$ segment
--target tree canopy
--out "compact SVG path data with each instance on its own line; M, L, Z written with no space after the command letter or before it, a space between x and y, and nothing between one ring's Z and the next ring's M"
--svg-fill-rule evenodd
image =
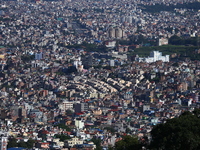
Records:
M139 5L142 6L142 10L147 12L154 13L158 13L162 11L174 11L175 8L181 9L179 8L185 9L183 8L188 9L193 9L194 11L198 11L200 8L200 3L198 2L195 2L191 3L187 3L181 4L179 3L175 5L172 5L172 4L168 6L163 4L147 5Z
M61 134L56 134L55 137L60 139L60 141L64 142L65 140L70 139L71 139L71 137L67 135Z
M62 123L56 125L54 125L59 127L57 128L65 129L67 131L71 131L71 129L69 127Z
M129 135L125 135L127 136L123 136L122 139L123 140L117 141L115 144L115 148L113 149L118 150L139 150L141 146L137 138Z
M94 150L102 150L101 141L101 139L96 137L95 135L91 140L96 146L96 149Z
M7 148L18 147L29 148L33 148L35 143L36 143L36 141L30 138L27 142L21 141L17 143L17 139L13 137L11 137L8 139L8 143Z
M18 146L17 141L15 138L12 137L8 139L8 143L7 148L16 147Z
M173 35L173 36L169 38L169 44L176 45L190 45L197 46L198 42L198 38L196 37L183 37L185 36L180 37L176 35Z
M179 117L168 120L167 120L165 124L159 124L155 126L154 127L151 132L152 139L151 144L151 149L174 150L196 150L200 149L200 125L199 127L200 121L199 117L200 111L196 110L192 112L185 112L181 115Z

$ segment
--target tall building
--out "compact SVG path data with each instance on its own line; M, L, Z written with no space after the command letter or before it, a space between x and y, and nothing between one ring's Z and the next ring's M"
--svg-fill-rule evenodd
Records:
M114 28L110 28L108 31L108 34L109 38L115 38L115 29Z
M70 101L63 101L59 106L59 107L61 110L62 114L65 114L66 112L66 110L71 109L72 111L74 102Z
M43 53L41 52L39 53L35 53L35 60L39 60L43 58Z
M81 57L79 57L75 60L74 61L74 65L76 68L76 69L80 66L82 65Z
M1 137L1 150L7 150L7 142L8 138L6 137Z
M132 16L128 16L126 19L127 22L131 24L133 19Z
M122 29L118 27L118 28L115 29L115 37L118 38L122 38L123 37L123 33Z
M115 61L114 60L110 60L110 65L111 67L115 66Z
M121 21L123 24L126 20L126 17L124 16L121 17Z
M8 133L4 132L1 131L0 134L1 134L0 139L1 143L0 141L0 150L7 150L8 137Z
M78 104L74 104L75 113L79 113L84 111L88 111L89 105L88 107L88 103L76 103Z
M119 39L123 37L123 30L119 27L112 27L108 29L108 37L111 38L118 38Z
M83 129L84 125L84 121L80 118L76 118L75 121L75 126L79 129Z

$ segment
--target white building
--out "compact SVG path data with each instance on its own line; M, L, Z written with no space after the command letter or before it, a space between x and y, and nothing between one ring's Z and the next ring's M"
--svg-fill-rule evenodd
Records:
M160 38L159 41L158 45L160 46L164 45L168 45L168 39L166 38Z
M39 60L43 58L43 53L41 52L39 53L35 53L35 60Z
M73 106L74 102L70 101L64 101L60 104L59 105L59 109L61 110L62 114L65 114L66 110L71 109L69 110L73 110Z
M82 65L81 57L79 57L73 61L75 62L73 63L76 68L77 70L79 66L83 66Z
M1 136L0 139L0 150L7 150L8 138L8 133L3 131L0 131Z
M75 122L75 126L79 129L83 129L85 125L84 126L84 121L81 119L76 119Z
M158 61L160 61L160 60L164 62L169 62L169 55L162 56L162 52L156 51L152 51L151 53L150 51L150 56L146 58L135 57L137 58L135 60L139 62L145 62L150 63Z
M115 61L114 60L110 60L110 65L111 67L115 66Z
M116 45L116 41L115 40L113 41L107 41L105 42L105 46L109 48L114 48Z
M78 139L80 138L75 137L71 139L66 141L65 145L68 147L72 147L77 144L83 144L83 140Z
M8 137L1 137L1 146L0 144L1 150L7 150Z

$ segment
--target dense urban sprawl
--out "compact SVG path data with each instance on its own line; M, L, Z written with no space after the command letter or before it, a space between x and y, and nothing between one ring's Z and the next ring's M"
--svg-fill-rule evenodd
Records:
M17 0L19 1L0 1L0 103L0 124L1 132L8 143L15 138L17 143L34 140L34 149L94 149L98 146L92 139L100 140L100 146L107 150L109 146L114 146L116 142L120 140L122 135L136 135L141 142L146 138L151 139L150 132L153 126L159 123L163 123L168 119L179 116L184 111L199 108L200 60L192 61L187 57L183 60L175 59L178 54L162 56L161 52L155 51L151 52L150 57L146 58L129 55L129 51L142 46L142 43L131 45L119 45L118 40L128 40L131 35L136 39L141 35L151 41L159 41L159 46L168 44L168 39L175 35L181 37L200 37L200 11L186 8L177 8L172 11L162 11L155 13L145 11L145 6L162 5L178 5L196 2L195 0L170 0L166 1L160 0L145 1L141 0L106 0L100 1L94 0L30 1ZM85 49L84 44L95 45L107 50L95 52L91 47L89 52ZM196 48L195 55L199 55L200 51ZM66 137L64 141L61 136Z

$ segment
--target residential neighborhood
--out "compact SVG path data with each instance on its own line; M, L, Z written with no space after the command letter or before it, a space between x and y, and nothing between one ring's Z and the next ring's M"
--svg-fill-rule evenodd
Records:
M156 50L151 51L147 57L132 54L136 48L148 46L149 43L137 43L141 35L158 46L168 45L168 39L173 36L198 38L200 34L200 11L189 9L174 9L176 13L168 11L153 14L145 11L141 7L155 5L177 5L197 1L193 0L164 1L158 0L154 1L137 0L133 1L125 0L118 1L106 0L102 1L94 0L65 0L59 1L25 0L9 1L0 1L0 107L0 120L1 148L5 149L13 147L23 147L29 149L96 150L99 146L104 150L114 147L116 142L121 140L124 135L135 135L139 141L151 140L151 130L156 124L164 123L169 119L176 118L185 111L192 111L200 106L199 100L200 84L200 60L193 60L186 56L180 59L177 52L166 54ZM120 44L120 41L128 41L133 35L135 39L136 44ZM199 55L198 43L194 43L194 55Z

